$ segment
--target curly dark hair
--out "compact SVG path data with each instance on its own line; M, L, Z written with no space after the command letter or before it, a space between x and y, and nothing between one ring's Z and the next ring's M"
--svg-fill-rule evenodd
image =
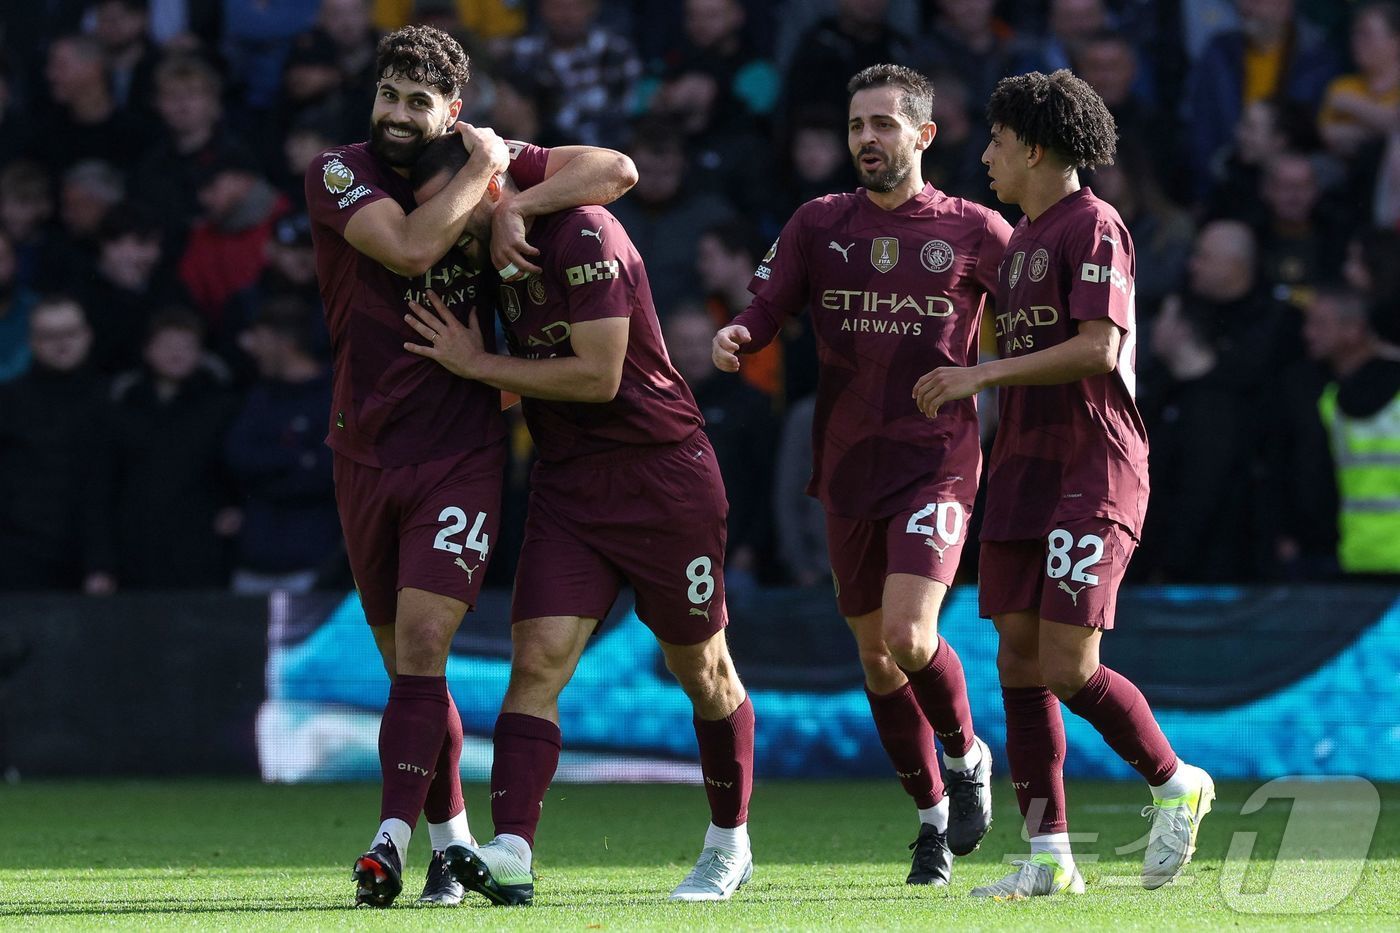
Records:
M382 37L377 46L376 73L380 78L397 76L428 85L443 93L449 101L456 99L470 78L469 58L459 42L445 32L430 26L410 25Z
M1036 72L1003 78L996 85L987 108L987 119L992 126L998 124L1013 131L1021 142L1049 150L1071 167L1084 168L1113 164L1116 151L1117 126L1103 100L1091 86L1065 68L1048 75Z
M851 78L847 86L848 95L853 96L859 91L876 87L894 86L900 89L899 108L902 114L918 126L932 119L933 86L925 76L910 68L894 64L877 64L864 69Z

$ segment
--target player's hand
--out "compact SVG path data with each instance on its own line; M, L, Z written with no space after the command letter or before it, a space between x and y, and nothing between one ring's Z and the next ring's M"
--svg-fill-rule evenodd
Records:
M978 367L943 367L933 370L919 378L911 392L920 411L930 418L935 417L943 404L973 396L984 387Z
M741 347L750 342L751 336L745 326L732 324L718 330L712 342L712 360L717 369L726 372L737 372L740 366L738 354Z
M488 354L473 310L465 324L452 314L436 293L430 290L426 293L433 308L426 308L414 301L408 302L412 313L405 316L405 322L427 341L426 345L408 342L403 345L409 352L433 360L454 374L464 378L474 378L477 374L477 363Z
M525 219L522 213L514 207L513 200L501 200L492 213L492 236L490 248L492 262L505 282L518 281L542 271L529 257L539 256L539 250L527 242Z
M503 172L508 168L510 159L508 148L503 140L489 127L477 127L464 122L458 122L455 127L470 155L470 160L489 168L492 174Z

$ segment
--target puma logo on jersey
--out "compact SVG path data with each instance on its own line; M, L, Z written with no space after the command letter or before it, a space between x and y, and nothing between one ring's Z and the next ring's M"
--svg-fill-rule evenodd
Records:
M1087 584L1076 590L1071 587L1063 580L1058 583L1058 588L1071 596L1072 602L1077 608L1077 598L1083 590L1087 588Z
M944 562L944 554L949 545L940 546L933 538L926 538L924 543L931 548L935 550L940 564Z
M1107 234L1101 235L1101 241L1107 242L1116 247L1120 247L1122 243Z
M839 252L843 255L843 259L848 263L849 259L848 252L854 246L854 242L843 247L833 240L829 244L829 249L831 249Z
M708 606L704 608L692 607L689 610L689 616L696 616L705 618L708 623L709 619L709 610Z
M458 557L454 562L460 568L468 574L468 582L471 583L475 571L480 568L480 564L469 567L462 558Z
M584 237L592 237L598 240L600 247L602 243L601 232L603 228L601 225L597 230L584 229L580 230L580 235Z

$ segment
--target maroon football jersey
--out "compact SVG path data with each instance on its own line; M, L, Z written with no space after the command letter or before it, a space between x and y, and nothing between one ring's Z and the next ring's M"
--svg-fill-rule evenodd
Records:
M424 462L490 444L504 437L497 390L453 375L434 362L405 352L403 343L420 339L403 320L409 297L416 298L429 286L457 306L471 284L469 270L450 255L427 275L414 280L395 274L348 243L342 233L355 212L382 198L393 198L407 213L415 207L410 183L371 152L366 142L325 151L308 166L305 183L319 283L333 352L333 399L327 443L335 452L370 466L391 467ZM542 181L549 150L513 141L511 173L522 189Z
M984 299L992 290L1010 227L996 212L928 186L895 210L883 210L863 190L811 200L797 210L761 263L750 286L755 300L734 321L747 327L753 340L743 349L749 353L770 343L787 317L809 310L815 331L819 361L819 381L813 426L814 470L807 490L833 514L860 519L880 519L906 508L919 491L971 504L975 495L981 460L975 399L946 404L931 421L919 412L911 393L917 378L939 366L968 366L976 362L978 327Z
M628 345L619 389L615 399L605 403L570 402L523 398L522 408L541 461L557 462L615 450L625 446L678 443L691 435L703 422L691 392L672 365L665 347L642 259L621 224L606 209L590 205L537 218L529 233L530 242L539 249L543 273L521 282L499 284L497 305L513 355L532 360L574 355L569 338L573 324L615 317L630 318Z
M1022 218L1008 244L998 277L996 331L1002 357L1020 356L1062 343L1077 334L1077 321L1109 319L1121 330L1120 357L1114 371L1057 386L1002 386L999 395L1000 424L991 454L982 540L1039 539L1063 523L1091 517L1108 518L1139 535L1148 497L1146 431L1134 401L1136 342L1134 289L1135 255L1129 232L1114 208L1084 188L1053 205L1032 223Z

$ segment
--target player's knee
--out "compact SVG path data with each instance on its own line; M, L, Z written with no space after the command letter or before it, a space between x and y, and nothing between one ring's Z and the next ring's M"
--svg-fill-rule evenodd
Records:
M889 655L893 661L906 670L920 669L926 666L931 658L937 641L936 631L930 626L920 624L914 620L903 620L896 618L886 618L884 630L884 641Z
M693 698L705 698L721 693L731 679L735 678L733 666L727 654L707 652L700 654L682 654L666 658L668 668L684 691Z
M860 646L859 659L868 684L875 693L884 694L900 688L906 679L903 673L888 649L882 644L878 646Z
M997 663L999 678L1003 685L1016 687L1038 685L1045 683L1037 654L1019 651L1013 646L1003 642L998 649Z
M1091 672L1085 671L1077 659L1042 659L1041 666L1045 684L1058 699L1066 701L1079 691L1087 681Z

